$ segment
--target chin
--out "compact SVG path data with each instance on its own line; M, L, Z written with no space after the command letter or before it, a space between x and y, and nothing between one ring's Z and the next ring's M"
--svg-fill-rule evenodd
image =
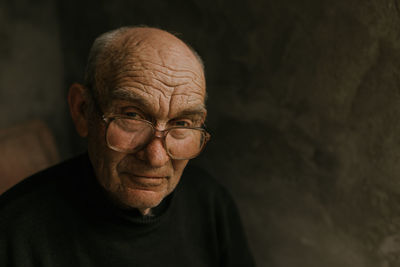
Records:
M153 208L159 205L164 198L167 194L163 192L158 192L147 190L140 190L127 188L119 192L114 192L114 197L123 207L128 208L135 208L140 210L144 210Z

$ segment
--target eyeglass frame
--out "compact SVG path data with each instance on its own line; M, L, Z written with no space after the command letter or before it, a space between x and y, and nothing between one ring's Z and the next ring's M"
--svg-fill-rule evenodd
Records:
M196 157L203 151L206 144L211 139L211 135L208 131L205 124L203 122L201 127L188 127L178 126L172 127L162 130L158 130L153 123L147 120L141 119L137 119L122 115L123 114L115 114L111 113L108 115L105 114L102 109L91 89L91 86L86 86L87 91L85 92L87 93L86 97L89 97L94 105L95 108L98 112L102 120L105 124L105 134L104 138L106 143L109 148L115 151L125 153L134 153L134 152L130 152L121 150L117 150L116 148L111 147L108 141L107 134L109 126L113 120L117 118L121 118L126 119L140 121L144 122L150 125L153 130L153 135L147 143L143 144L140 148L136 150L135 153L146 147L155 137L162 138L163 147L170 158L176 160L187 160L192 159ZM199 130L204 133L204 139L203 144L201 148L197 154L189 158L176 158L171 155L168 150L166 144L166 137L169 131L177 128L180 129L190 129ZM157 136L157 132L162 133L162 136Z
M145 147L156 137L162 139L163 148L164 148L167 154L171 159L178 160L187 160L192 159L198 156L203 150L206 144L211 138L211 134L206 129L204 124L200 127L192 127L176 126L161 130L156 129L155 125L151 122L147 120L142 119L130 118L132 117L117 114L113 114L105 115L104 112L101 116L106 125L105 130L105 140L108 147L113 150L118 152L127 153L135 153L139 151ZM120 150L113 146L112 147L107 139L109 126L115 119L126 119L131 120L140 121L145 123L151 127L153 131L153 137L149 138L148 142L141 145L138 149L131 151L127 151L122 149ZM168 151L166 143L166 137L170 131L174 129L189 129L198 130L202 132L204 137L203 143L198 153L193 156L189 158L178 158L174 156Z

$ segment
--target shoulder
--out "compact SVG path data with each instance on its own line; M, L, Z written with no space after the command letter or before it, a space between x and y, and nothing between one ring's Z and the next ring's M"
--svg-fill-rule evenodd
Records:
M194 221L212 228L211 232L215 233L214 239L218 245L218 249L221 261L221 266L255 266L254 260L247 243L247 239L245 233L238 208L233 198L228 190L215 179L205 171L197 167L189 166L183 175L182 186L185 198L181 197L180 199L184 204L190 214L190 218Z
M12 214L19 214L27 210L35 210L35 207L39 208L43 208L57 196L67 189L77 176L77 174L82 168L82 163L84 160L85 155L82 155L63 162L33 175L25 179L1 195L0 196L0 218L6 216L12 216Z
M188 165L183 174L182 179L178 188L179 194L184 195L185 201L189 200L203 206L206 205L215 209L222 209L231 208L232 206L236 206L232 196L225 186L222 184L215 178L202 168L197 166L192 165Z
M212 194L218 194L222 193L225 194L229 194L226 189L224 185L223 185L214 177L207 171L201 167L193 165L188 164L188 165L185 169L183 174L181 180L182 187L187 187L193 190L200 191L204 193L205 190Z

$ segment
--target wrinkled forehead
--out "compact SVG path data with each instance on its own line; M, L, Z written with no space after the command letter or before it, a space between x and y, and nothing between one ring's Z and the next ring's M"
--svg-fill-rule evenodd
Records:
M161 31L147 33L127 35L115 40L105 52L98 63L98 68L96 82L101 88L106 97L112 93L112 91L123 86L130 82L131 84L138 83L137 86L147 91L152 89L163 90L167 93L174 89L175 93L178 91L181 93L193 93L205 96L205 80L202 65L189 47L176 37L168 33Z

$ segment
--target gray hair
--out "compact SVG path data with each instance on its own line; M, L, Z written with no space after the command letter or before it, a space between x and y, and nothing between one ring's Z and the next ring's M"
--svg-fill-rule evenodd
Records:
M113 30L107 32L102 34L96 38L90 50L88 59L85 71L84 80L85 86L89 89L87 93L91 95L92 99L99 102L99 93L96 82L96 77L98 70L98 63L100 58L106 54L108 49L113 42L117 39L123 35L128 31L137 28L151 28L147 26L131 26L129 27L123 27ZM194 55L198 61L202 68L204 74L204 65L203 61L197 52L188 44L184 42ZM177 34L171 33L172 34L177 37Z

